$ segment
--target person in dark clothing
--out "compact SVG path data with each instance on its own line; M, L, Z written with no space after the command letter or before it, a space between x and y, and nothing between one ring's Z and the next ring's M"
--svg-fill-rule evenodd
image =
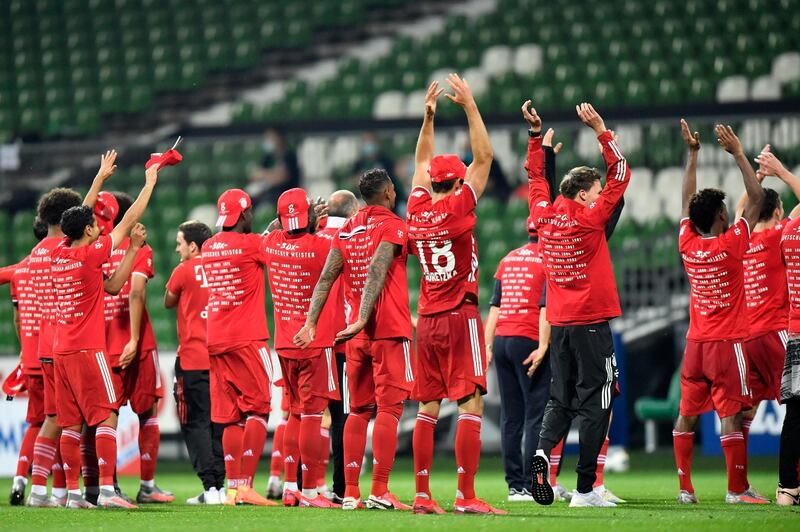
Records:
M373 132L365 132L362 137L361 153L359 157L353 164L351 172L353 184L357 183L362 174L367 171L375 168L384 169L388 173L393 184L397 197L393 213L400 215L404 215L407 198L406 185L396 177L395 167L395 163L390 156L382 151L377 135Z
M514 191L507 178L501 166L496 159L493 159L489 174L489 180L483 196L492 197L500 201L505 202L511 195ZM468 138L464 146L461 158L467 166L472 162L473 157Z
M276 129L269 129L265 134L262 144L263 156L260 165L253 169L250 176L250 182L246 190L251 197L253 205L264 203L276 205L278 197L285 191L300 186L301 174L296 153L287 143L281 132Z

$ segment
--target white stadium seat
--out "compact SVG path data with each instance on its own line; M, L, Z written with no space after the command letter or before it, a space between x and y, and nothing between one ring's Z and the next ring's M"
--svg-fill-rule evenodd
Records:
M377 119L386 119L399 118L404 116L406 101L405 94L400 91L389 91L380 94L376 99L373 106L373 117Z
M717 88L717 101L722 103L746 101L748 98L748 80L743 76L737 76L725 77L719 84Z
M423 108L425 99L426 91L425 89L419 89L408 94L405 99L403 117L422 119L423 113Z
M772 66L772 76L782 83L786 83L800 79L800 52L793 51L783 53L777 56L774 60Z
M526 44L518 47L514 55L514 59L513 68L516 73L522 75L529 76L539 71L543 64L543 52L541 46L534 44Z
M511 48L501 45L496 45L485 50L482 56L481 63L481 67L490 77L498 77L510 71L513 65L514 54Z
M750 98L755 101L762 101L779 100L781 96L781 86L779 80L768 75L758 77L752 82L750 92Z

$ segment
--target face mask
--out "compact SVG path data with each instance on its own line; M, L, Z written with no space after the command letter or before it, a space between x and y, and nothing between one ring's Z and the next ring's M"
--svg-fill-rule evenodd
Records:
M267 153L273 153L275 148L274 144L272 140L267 139L263 141L262 145L262 149Z
M377 152L377 145L372 142L367 142L362 147L362 153L365 157L369 157L374 156Z

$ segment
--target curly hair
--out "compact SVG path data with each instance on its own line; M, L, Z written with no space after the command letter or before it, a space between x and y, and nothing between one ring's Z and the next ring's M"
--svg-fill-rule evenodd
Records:
M726 195L723 191L715 188L707 188L699 191L692 195L689 201L689 217L692 223L703 233L709 233L716 217L720 214L725 207L724 202Z
M601 177L599 173L596 169L585 166L582 166L571 169L563 179L560 185L560 191L563 196L570 199L574 199L581 190L588 191L592 188L595 182L599 181Z
M87 226L92 226L95 222L93 210L90 206L81 205L80 206L72 207L66 210L63 214L60 222L61 228L65 235L71 240L78 240L82 237Z
M771 219L775 210L781 205L781 200L779 194L774 190L770 188L764 188L765 194L765 198L759 216L759 222L767 221Z
M392 181L385 169L376 168L367 171L360 177L358 185L359 191L364 200L368 202L375 199Z
M51 190L43 195L40 199L37 208L37 217L45 222L46 224L54 226L59 225L64 212L73 207L80 206L82 202L81 196L72 189L59 187Z

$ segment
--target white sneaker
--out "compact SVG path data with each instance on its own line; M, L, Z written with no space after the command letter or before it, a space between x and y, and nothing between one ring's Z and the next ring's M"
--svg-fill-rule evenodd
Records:
M695 494L681 489L677 497L677 502L680 504L698 504L698 500Z
M569 505L571 507L616 507L615 503L604 500L597 492L593 491L586 494L583 494L575 490Z
M205 492L205 505L219 505L223 504L224 500L224 496L223 492L219 490L215 486Z
M605 500L616 504L623 503L627 502L627 501L618 497L609 490L603 485L600 485L592 490L597 493Z
M557 485L553 488L554 492L554 501L561 501L570 502L572 498L572 493L566 489L563 485L559 484L555 484Z
M507 500L510 502L533 502L533 497L531 493L526 489L518 490L510 487Z
M205 504L205 503L206 491L202 492L198 495L187 499L186 502L187 505L198 505Z
M82 494L75 494L69 493L65 504L65 508L70 509L93 509L97 507L92 504L85 499Z
M342 505L342 510L350 511L358 509L361 505L361 501L360 498L350 497L344 497Z

